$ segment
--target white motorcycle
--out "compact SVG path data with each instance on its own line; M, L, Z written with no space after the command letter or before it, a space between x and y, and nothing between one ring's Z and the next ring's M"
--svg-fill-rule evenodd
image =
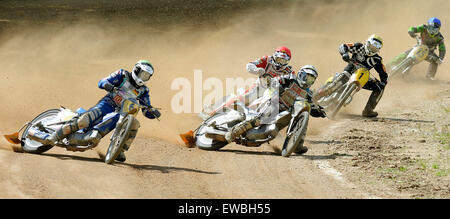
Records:
M50 109L40 114L32 120L28 122L17 132L10 135L5 135L5 137L10 143L17 144L21 144L23 151L28 153L39 154L43 153L49 150L54 146L63 147L70 151L85 151L93 148L97 146L103 136L107 134L110 130L101 131L94 129L94 126L101 123L109 122L112 127L116 121L115 130L111 137L111 142L108 148L105 158L105 163L110 164L114 161L122 150L127 150L130 146L135 137L140 126L139 122L136 118L137 114L141 108L150 108L150 106L146 106L139 104L135 96L119 88L113 92L116 99L120 99L120 107L116 111L94 121L89 127L73 133L57 142L53 145L45 144L45 137L51 134L62 126L68 123L73 119L77 119L81 114L87 111L81 108L74 112L72 110L62 107L58 109ZM19 131L24 130L20 138L19 137Z

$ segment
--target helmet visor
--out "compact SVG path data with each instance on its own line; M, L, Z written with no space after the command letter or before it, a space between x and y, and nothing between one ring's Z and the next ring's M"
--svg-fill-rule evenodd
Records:
M439 33L439 27L437 27L432 24L433 25L429 25L427 29L430 34L435 35Z
M290 58L286 53L280 52L276 52L274 56L274 59L276 63L283 66L288 64L288 63L290 59Z
M149 80L153 74L153 70L152 68L148 66L149 67L142 68L140 72L137 75L137 76L140 80L144 81L144 82Z
M314 83L316 79L316 77L314 77L314 76L310 74L306 74L305 79L305 81L308 86L308 87L314 84Z
M377 41L372 39L373 40L368 41L367 46L367 50L368 48L369 52L373 53L377 53L381 49L382 45L381 43Z

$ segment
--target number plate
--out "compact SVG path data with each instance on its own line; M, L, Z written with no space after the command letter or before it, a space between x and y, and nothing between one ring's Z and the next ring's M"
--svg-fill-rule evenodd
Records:
M123 99L120 95L115 95L115 98L114 96L113 101L118 105L116 106L121 106L121 103Z
M295 83L293 83L289 88L285 89L285 90L280 99L282 103L289 107L292 106L292 105L296 99L297 95L298 96L305 98L306 98L307 92L303 89L302 89Z

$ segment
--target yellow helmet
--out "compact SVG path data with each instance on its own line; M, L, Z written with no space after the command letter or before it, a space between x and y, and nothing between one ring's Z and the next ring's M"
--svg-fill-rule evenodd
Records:
M369 37L366 42L365 47L365 51L367 55L372 56L378 53L380 49L381 49L383 45L383 41L381 37L377 35L374 34L370 36Z

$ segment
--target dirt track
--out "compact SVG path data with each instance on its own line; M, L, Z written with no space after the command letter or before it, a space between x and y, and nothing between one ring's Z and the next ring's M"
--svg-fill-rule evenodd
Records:
M385 43L382 54L386 61L413 45L406 32L410 25L422 24L428 17L437 16L443 20L442 33L447 36L450 18L444 9L437 11L428 4L417 2L406 7L401 2L377 1L369 5L355 4L349 1L325 1L314 4L298 2L285 6L266 1L275 8L269 9L243 1L231 1L227 4L203 4L205 8L189 9L172 1L174 7L154 7L149 15L129 5L118 11L114 5L90 5L81 1L76 4L59 4L48 1L44 6L27 3L20 5L8 0L0 8L5 11L0 18L0 69L1 134L13 132L24 123L43 110L61 105L74 109L81 106L87 108L95 104L105 93L96 87L97 80L120 68L131 69L133 63L140 58L150 59L158 72L149 83L152 104L163 108L161 121L147 120L139 116L142 126L124 164L107 165L100 159L106 150L108 142L107 138L94 150L81 153L68 152L63 149L55 148L41 155L20 153L2 138L0 142L0 182L0 198L424 198L450 198L448 136L449 114L449 65L447 61L439 67L436 84L422 84L426 64L419 65L410 83L391 81L377 109L380 114L380 120L366 120L358 117L369 95L367 91L360 92L339 121L312 119L306 141L310 149L307 154L286 159L276 154L272 147L279 148L281 140L258 148L247 148L235 145L226 146L222 151L211 152L183 147L177 134L196 128L200 121L195 114L174 114L171 109L170 100L178 91L169 89L173 80L182 76L192 81L194 69L202 69L204 78L215 77L223 80L229 77L247 77L244 66L248 62L260 56L272 53L273 48L284 44L293 50L292 64L296 69L305 64L314 64L321 72L316 86L344 67L336 48L342 42L361 41L374 32L383 36ZM346 13L353 7L362 7L361 16ZM347 25L350 20L359 28L356 33ZM126 14L135 9L140 19ZM394 13L404 13L404 19L397 19ZM200 15L187 13L197 10L205 13ZM450 5L447 1L435 1L444 6ZM273 19L266 19L267 14L272 14Z

